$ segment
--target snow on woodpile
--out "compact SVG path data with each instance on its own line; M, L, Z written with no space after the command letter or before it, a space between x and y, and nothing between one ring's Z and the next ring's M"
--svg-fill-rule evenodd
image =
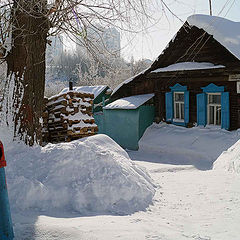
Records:
M76 211L82 214L95 213L106 213L129 214L139 210L143 210L150 205L155 192L155 188L149 175L140 167L131 160L126 152L108 136L99 134L94 136L84 138L67 143L49 144L44 147L28 147L20 144L12 143L13 147L9 146L5 148L6 156L8 164L7 171L8 184L11 206L16 211L21 211L33 209L47 212L56 210L61 212L68 211Z
M54 96L48 99L45 112L43 114L43 120L44 126L43 130L45 142L58 142L69 141L83 137L89 136L95 134L97 131L97 126L94 121L92 114L93 94L72 91L65 93Z
M108 87L105 85L98 85L94 86L81 86L73 87L73 91L79 92L82 93L89 93L94 95L94 99L106 89ZM64 88L60 93L60 94L65 93L67 93L69 90L69 88Z
M208 69L223 68L226 66L220 65L215 65L211 63L207 62L182 62L174 64L173 64L163 68L159 68L151 72L154 73L164 72L177 71L191 70Z
M232 172L240 173L240 140L238 141L226 151L223 152L217 159L214 163L213 169L216 170L222 170Z
M235 56L239 59L240 59L240 22L235 22L219 17L206 15L196 14L198 15L193 15L188 18L187 21L191 26L195 26L205 31L220 43L227 49Z
M122 98L115 101L111 103L104 107L104 109L136 109L143 104L148 101L155 96L153 95L155 94L141 94L143 95L138 95Z

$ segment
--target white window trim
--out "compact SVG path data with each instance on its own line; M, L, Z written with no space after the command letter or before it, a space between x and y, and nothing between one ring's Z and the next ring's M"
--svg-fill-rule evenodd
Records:
M175 122L184 123L184 119L179 119L173 118L173 122Z
M178 122L184 122L185 116L185 101L175 101L175 94L183 94L184 97L184 92L182 92L174 91L173 94L174 92L173 96L174 94L173 98L174 110L173 116L174 114L173 121ZM174 103L181 103L179 104L183 103L184 105L184 118L181 118L181 107L180 108L180 113L179 111L180 117L180 118L176 118L176 104Z
M221 125L219 125L208 124L204 127L206 128L211 129L221 129Z
M222 107L221 104L212 104L214 103L209 104L209 95L220 95L221 97L221 93L220 92L216 93L210 93L212 92L208 93L207 94L207 125L210 126L221 126L222 123L222 121L220 125L217 125L216 122L216 115L214 112L214 124L210 124L209 121L210 123L210 116L209 111L210 113L210 107L208 106L214 106L214 111L215 113L215 108L218 106Z

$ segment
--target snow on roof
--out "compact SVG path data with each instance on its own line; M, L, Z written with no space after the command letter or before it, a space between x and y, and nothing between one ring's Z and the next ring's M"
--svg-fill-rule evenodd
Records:
M88 93L94 94L94 98L95 98L104 91L107 87L106 85L99 85L97 86L83 86L73 87L73 91ZM64 88L60 93L60 94L67 93L69 90L69 88Z
M217 40L220 43L235 56L239 59L240 59L240 22L234 22L230 20L219 17L206 15L196 14L198 15L193 15L189 17L188 17L187 21L191 26L195 26L207 32L208 34L213 35L213 38Z
M226 66L220 65L215 65L211 63L205 62L182 62L174 64L173 64L163 68L159 68L151 72L153 73L166 72L175 71L190 70L207 69L219 68L223 68Z
M153 97L154 97L154 94L141 94L143 95L138 95L122 98L115 101L111 103L104 107L104 109L136 109L149 100Z
M148 67L148 68L137 74L128 79L127 79L118 85L113 91L111 95L112 95L116 92L124 85L130 82L135 78L141 75L142 74L143 74L151 67Z

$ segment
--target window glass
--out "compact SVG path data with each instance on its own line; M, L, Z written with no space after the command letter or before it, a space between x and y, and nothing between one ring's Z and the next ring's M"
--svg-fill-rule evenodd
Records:
M221 125L221 94L215 94L212 93L208 94L208 124L217 125Z
M214 106L209 106L209 124L214 124Z
M184 119L184 104L181 104L181 119Z
M177 101L184 102L184 93L175 93L175 101Z
M218 95L210 94L208 100L209 98L209 104L221 104L221 96L219 93Z
M174 118L180 120L184 120L184 92L174 92Z
M216 106L216 125L221 125L221 106Z
M180 104L178 103L176 103L176 109L175 118L178 119L180 118Z

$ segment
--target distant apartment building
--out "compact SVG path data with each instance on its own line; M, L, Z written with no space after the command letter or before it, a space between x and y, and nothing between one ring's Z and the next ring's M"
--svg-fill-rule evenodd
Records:
M98 28L89 28L87 31L87 40L91 43L88 45L91 45L98 49L98 52L103 54L107 52L108 52L118 57L120 57L120 33L117 29L113 27L109 28L105 28L98 26L96 27ZM84 53L86 51L82 43L81 44L81 39L76 38L76 51L78 52L82 52Z

